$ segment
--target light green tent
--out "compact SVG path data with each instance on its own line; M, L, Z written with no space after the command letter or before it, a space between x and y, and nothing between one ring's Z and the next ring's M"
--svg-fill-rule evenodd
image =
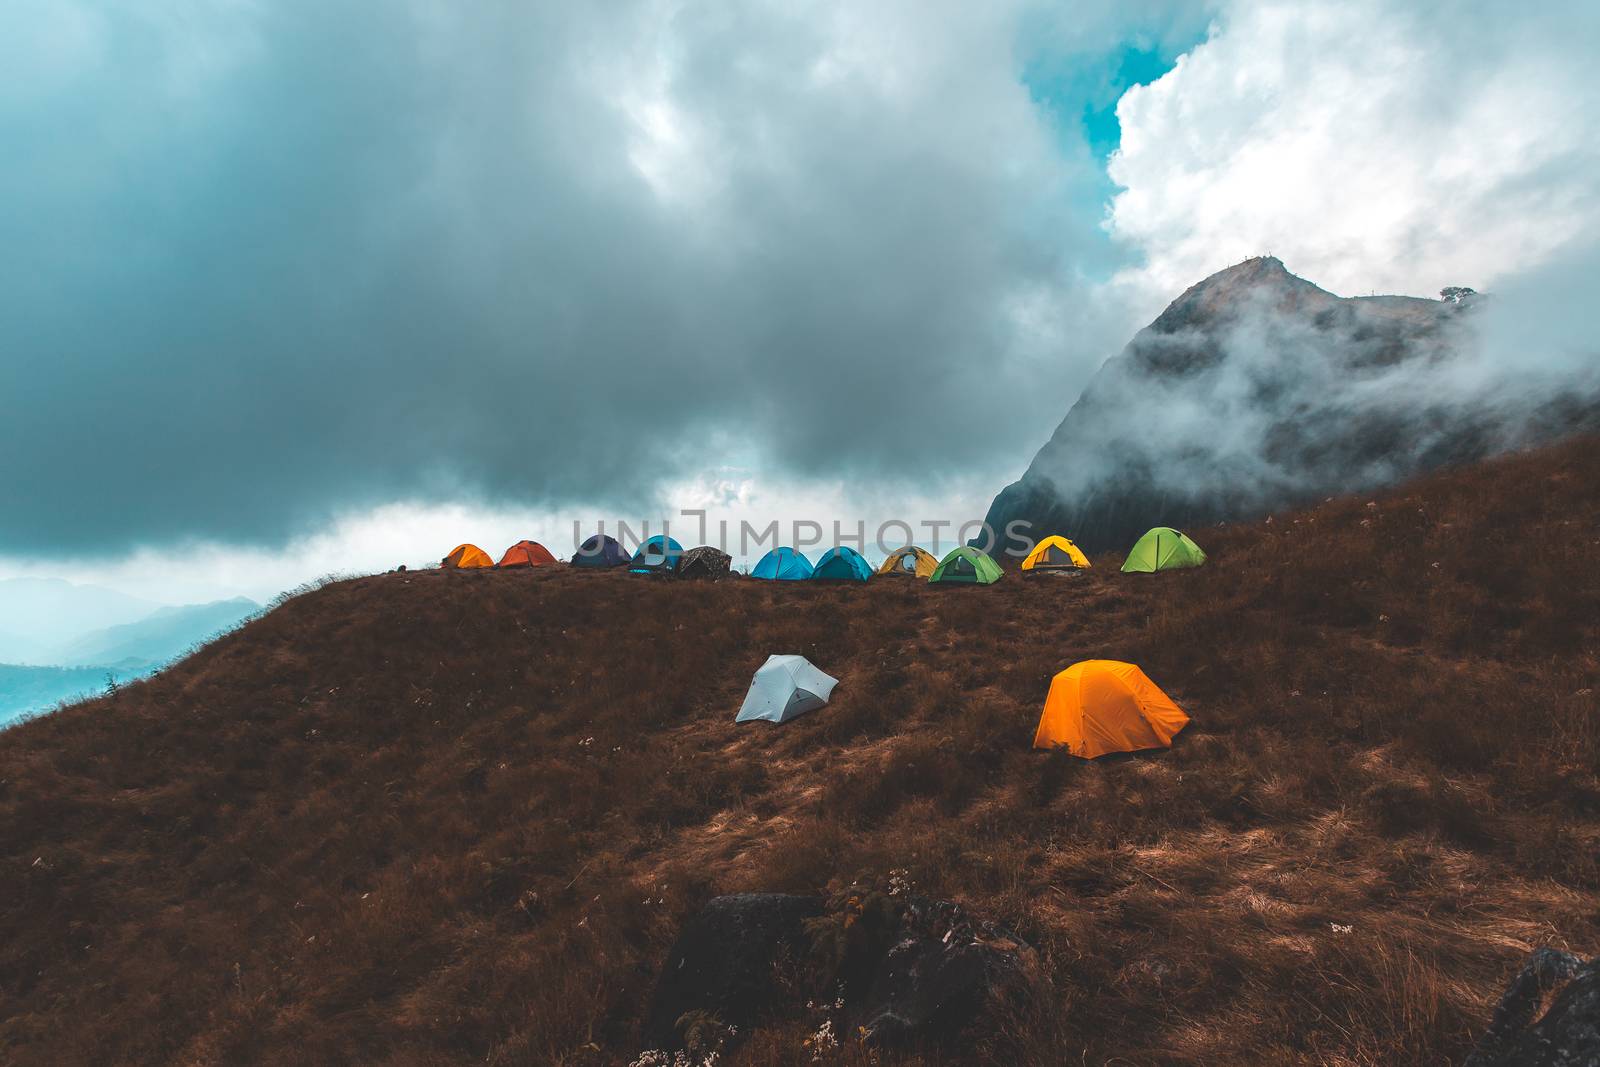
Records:
M928 580L932 583L945 582L958 583L989 584L999 580L1003 573L1000 567L990 556L972 546L961 546L954 549L944 557Z
M1121 569L1125 573L1153 573L1159 571L1199 566L1206 561L1205 553L1189 538L1179 531L1165 527L1157 527L1150 530L1139 539L1130 551Z

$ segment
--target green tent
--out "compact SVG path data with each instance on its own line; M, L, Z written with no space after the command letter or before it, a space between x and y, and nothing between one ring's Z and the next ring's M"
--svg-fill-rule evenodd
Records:
M1159 571L1199 566L1206 561L1205 553L1185 534L1167 527L1158 527L1150 530L1139 539L1130 551L1121 569L1125 573L1153 573Z
M948 553L928 579L930 583L946 582L957 583L990 584L1000 579L1003 572L997 563L982 551L970 546L960 546Z

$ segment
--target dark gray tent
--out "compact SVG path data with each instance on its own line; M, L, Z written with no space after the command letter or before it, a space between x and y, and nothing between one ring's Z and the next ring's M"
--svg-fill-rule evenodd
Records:
M682 555L679 565L679 576L686 578L702 578L717 579L730 575L732 559L730 555L710 546L700 546L687 551Z
M572 564L580 567L605 568L628 565L632 559L615 538L602 534L595 534L586 539L572 558Z

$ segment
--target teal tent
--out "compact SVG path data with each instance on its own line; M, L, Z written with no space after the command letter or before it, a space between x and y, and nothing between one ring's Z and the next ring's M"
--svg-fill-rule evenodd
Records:
M866 581L872 576L872 569L858 552L848 547L840 546L828 550L819 560L811 576L815 580L833 580Z
M630 573L675 573L683 552L682 546L675 540L664 535L658 535L648 539L640 545L630 564Z
M813 566L804 554L791 547L780 547L766 553L751 572L752 577L761 579L778 580L803 580L812 577Z

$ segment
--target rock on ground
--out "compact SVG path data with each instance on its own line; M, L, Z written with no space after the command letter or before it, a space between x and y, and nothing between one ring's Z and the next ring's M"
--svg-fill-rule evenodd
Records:
M715 898L684 926L664 964L641 1037L648 1048L683 1048L685 1024L709 1017L743 1032L769 1018L801 1015L804 1008L822 1012L842 1031L875 1044L938 1043L968 1032L982 1018L994 1025L1007 1009L1017 1007L1041 979L1034 952L1008 931L971 919L958 904L855 888L830 900L774 894L745 894Z
M779 894L739 894L714 898L681 930L665 962L655 990L642 1035L647 1047L666 1049L681 1045L677 1021L690 1012L706 1012L726 1024L746 1029L782 1006L784 964L801 959L805 952L804 922L822 912L823 902L820 898Z
M1532 953L1501 999L1487 1032L1463 1067L1593 1067L1600 1062L1600 958L1584 963L1579 957L1563 951L1541 948ZM1546 996L1559 985L1560 989L1541 1018L1533 1018Z
M879 961L864 998L849 1008L861 1031L874 1044L945 1040L956 1036L981 1017L992 1017L1019 1003L1039 977L1033 951L1013 935L989 924L975 923L956 905L917 899L909 903L902 921L902 936Z

